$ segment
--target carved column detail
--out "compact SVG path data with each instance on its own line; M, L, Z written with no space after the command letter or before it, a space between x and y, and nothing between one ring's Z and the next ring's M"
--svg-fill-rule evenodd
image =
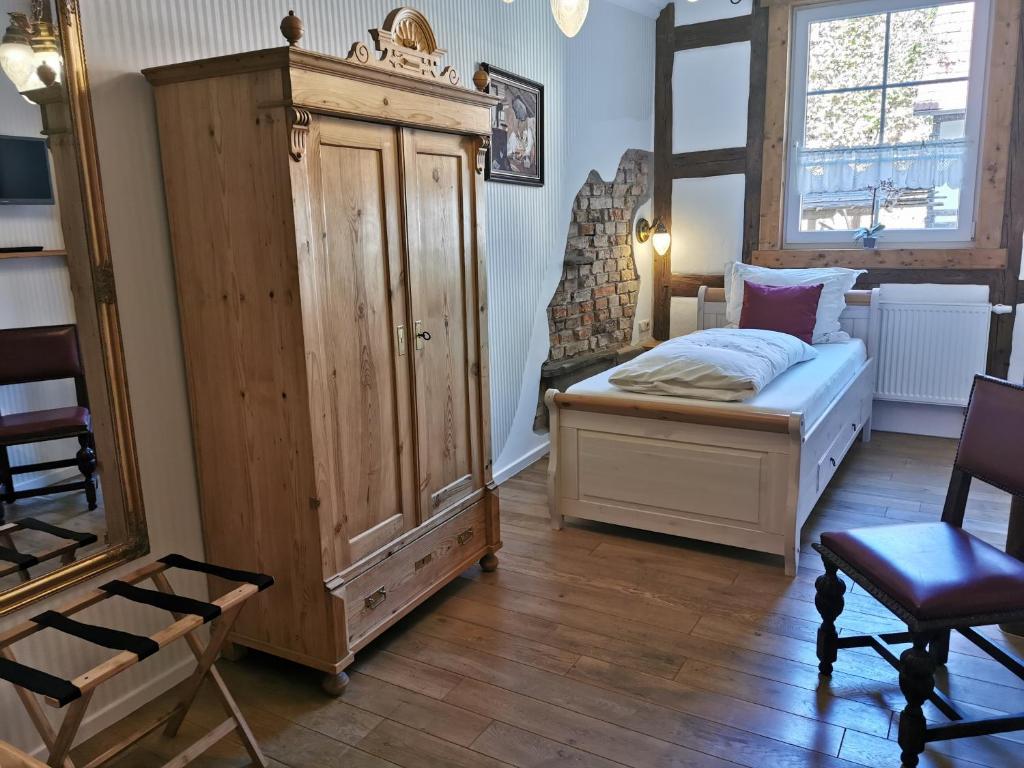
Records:
M311 117L310 112L304 109L293 107L288 108L290 128L289 134L290 148L290 155L294 161L300 161L305 154Z

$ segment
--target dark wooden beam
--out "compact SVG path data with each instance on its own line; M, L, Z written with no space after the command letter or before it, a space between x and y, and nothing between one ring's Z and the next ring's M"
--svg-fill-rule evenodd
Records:
M758 248L762 181L762 166L767 77L769 10L755 1L751 18L751 43L749 76L750 88L747 113L746 177L745 182L742 257L743 262L750 263L752 252Z
M656 24L654 114L654 176L652 200L653 218L660 219L671 232L672 186L672 174L666 171L670 168L672 160L672 134L673 120L672 83L675 48L675 16L674 3L670 3L663 8ZM663 256L654 253L653 268L653 293L652 336L658 340L666 340L670 334L671 272L671 250Z
M718 274L695 274L673 273L671 277L671 293L673 297L696 298L700 287L705 286L720 288L724 288L724 275Z
M870 269L859 278L855 287L859 289L875 288L884 283L927 283L989 285L993 296L1000 296L1003 288L1004 270L995 270L917 269Z
M689 178L704 178L724 175L745 173L746 169L747 148L743 147L729 148L678 153L672 156L672 179Z
M1020 275L1022 242L1024 238L1024 21L1019 26L1019 32L1013 110L1008 157L1007 187L1001 246L1007 249L1007 264L1002 294L993 296L991 301L1014 305L1022 301ZM989 374L1005 378L1008 374L1013 342L1015 314L994 316L989 353Z
M711 46L715 46L751 40L751 16L746 15L737 17L692 24L676 27L674 31L674 50L679 51Z

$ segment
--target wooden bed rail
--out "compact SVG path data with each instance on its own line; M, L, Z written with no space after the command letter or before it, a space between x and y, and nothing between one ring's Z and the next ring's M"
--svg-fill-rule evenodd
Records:
M852 290L845 293L845 298L847 306L869 306L871 299L871 290ZM725 289L720 287L702 286L704 293L704 301L712 303L724 303L726 300Z
M546 395L545 399L549 406L553 403L563 410L617 415L719 427L797 435L801 434L802 413L784 414L724 408L720 407L688 404L640 402L610 396L566 393L560 393L552 389Z

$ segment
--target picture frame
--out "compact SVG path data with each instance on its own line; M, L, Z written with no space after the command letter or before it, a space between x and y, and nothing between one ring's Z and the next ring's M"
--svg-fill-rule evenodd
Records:
M544 85L486 63L480 65L490 78L488 92L502 100L492 110L492 133L491 142L486 154L485 179L493 181L539 187L544 185Z

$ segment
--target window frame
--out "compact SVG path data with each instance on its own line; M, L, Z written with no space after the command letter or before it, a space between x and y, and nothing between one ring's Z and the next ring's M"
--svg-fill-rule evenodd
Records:
M792 54L787 86L789 106L786 122L788 140L785 149L781 231L783 248L831 247L836 248L853 248L852 230L801 232L799 228L801 215L800 196L794 176L803 136L807 94L809 29L814 22L956 4L965 0L852 0L848 2L806 5L794 8L790 36ZM973 159L965 169L959 207L959 226L955 229L914 230L910 229L887 229L879 242L879 247L886 249L902 249L918 247L941 248L961 248L975 243L981 162L985 152L985 111L993 36L994 4L989 0L975 0L975 15L970 63L967 78L968 89L965 134Z

